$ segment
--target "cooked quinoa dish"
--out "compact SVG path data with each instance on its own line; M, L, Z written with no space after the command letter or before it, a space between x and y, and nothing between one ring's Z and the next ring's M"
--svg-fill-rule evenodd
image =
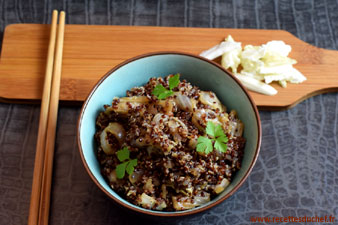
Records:
M126 92L127 97L114 98L111 105L104 105L104 111L100 112L96 120L97 131L95 137L97 144L97 155L103 175L113 190L130 203L152 210L171 211L185 210L200 206L210 201L223 191L231 182L236 172L240 169L245 143L243 135L244 125L238 118L235 110L228 111L212 91L203 91L184 80L179 80L180 74L160 78L151 78L144 86L132 88Z

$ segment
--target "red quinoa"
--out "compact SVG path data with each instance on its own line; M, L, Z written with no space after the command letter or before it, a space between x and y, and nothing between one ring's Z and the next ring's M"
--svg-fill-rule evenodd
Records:
M95 136L98 146L97 156L101 166L101 171L112 188L122 197L134 204L150 209L168 211L184 210L202 205L218 195L231 182L236 171L240 169L245 144L245 140L242 136L243 130L243 123L238 119L235 111L227 112L225 107L219 101L214 93L202 91L184 80L174 89L174 95L168 97L164 100L159 100L152 93L156 84L162 84L165 88L169 88L169 79L172 75L165 78L151 78L148 83L141 87L136 87L127 91L127 97L113 99L112 106L104 106L105 110L99 114L96 121L97 129ZM197 152L196 147L198 137L205 134L205 128L208 120L221 126L228 139L227 150L224 154L216 149L208 154ZM116 167L121 163L117 157L116 152L124 147L128 147L131 159L137 159L138 162L130 176L127 172L123 179L118 179L116 175Z

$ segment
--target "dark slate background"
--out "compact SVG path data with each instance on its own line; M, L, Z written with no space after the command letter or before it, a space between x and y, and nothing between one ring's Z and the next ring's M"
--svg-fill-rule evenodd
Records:
M292 109L280 112L260 112L263 130L263 135L261 153L252 173L240 190L223 203L204 214L195 217L176 220L151 222L136 216L128 214L116 207L94 184L84 170L78 153L76 141L76 123L80 108L76 106L72 107L60 106L57 133L50 224L175 224L250 224L250 216L321 216L330 215L338 217L338 105L338 93L320 95L304 101ZM62 1L0 0L0 26L1 38L6 25L14 23L50 23L52 9L66 10L67 15L66 22L74 24L140 25L239 28L284 29L309 43L320 47L337 50L338 42L338 0L238 0L228 1L214 0L210 1L176 0L157 1L153 0L112 0L108 1L80 0ZM39 106L35 105L0 104L0 224L7 225L14 224L18 225L27 223L39 114Z

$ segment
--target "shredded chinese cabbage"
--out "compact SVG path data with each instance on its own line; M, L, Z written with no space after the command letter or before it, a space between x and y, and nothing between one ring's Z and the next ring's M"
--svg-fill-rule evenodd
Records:
M291 46L286 44L282 41L271 41L259 46L247 45L242 49L240 42L236 42L230 35L218 46L232 46L223 49L221 65L227 69L231 68L232 72L237 76L248 89L264 94L273 95L278 91L268 84L276 81L283 87L287 87L287 82L294 83L300 83L306 80L306 77L292 66L297 63L297 61L288 57L288 56L291 51ZM201 53L203 57L206 51L209 55L218 57L220 52L219 49L215 53L215 47Z

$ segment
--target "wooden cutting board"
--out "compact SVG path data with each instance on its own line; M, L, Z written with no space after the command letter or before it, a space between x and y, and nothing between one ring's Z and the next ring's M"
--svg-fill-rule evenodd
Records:
M229 29L157 27L128 26L66 25L65 34L61 89L60 94L60 100L70 102L82 102L91 89L102 76L113 67L127 59L145 53L159 51L182 51L197 54L221 42L230 33L236 41L242 42L242 46L249 44L260 45L272 40L282 40L293 47L290 56L299 62L294 66L309 79L301 84L288 84L288 88L282 88L276 84L272 85L278 90L278 94L274 96L267 96L251 92L254 100L260 109L280 110L289 108L301 101L311 96L327 92L338 91L338 52L314 47L298 39L288 32L279 30ZM14 24L6 27L4 36L0 61L0 100L4 102L37 102L41 97L49 35L49 25L31 24Z

